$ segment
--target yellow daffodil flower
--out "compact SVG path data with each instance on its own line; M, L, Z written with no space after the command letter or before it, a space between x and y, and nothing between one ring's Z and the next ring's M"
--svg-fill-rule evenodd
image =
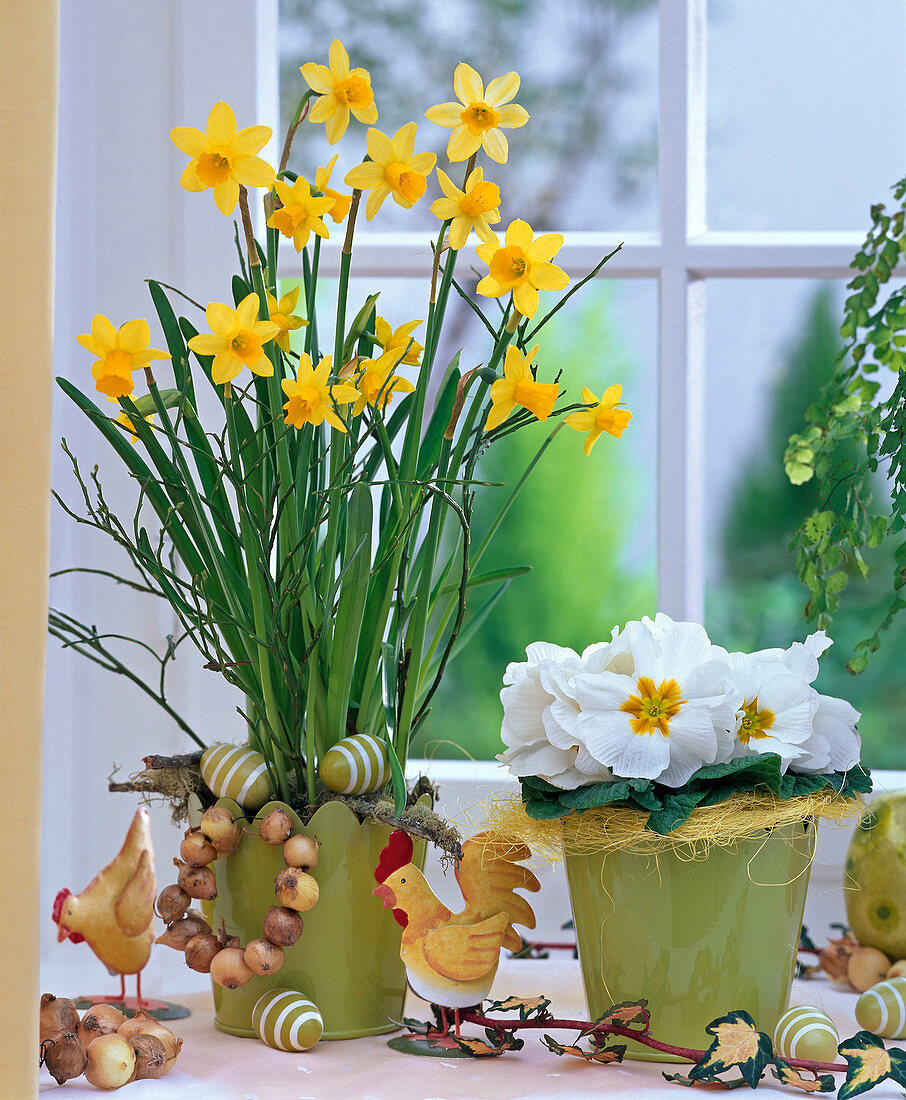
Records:
M372 220L389 194L401 207L411 208L426 192L427 178L436 164L436 154L426 152L413 154L417 125L412 122L401 127L391 139L375 128L369 128L366 138L367 152L371 159L350 170L344 178L344 182L354 189L371 191L366 204L366 218Z
M302 65L300 71L308 86L320 96L308 116L312 123L326 123L326 137L331 144L338 142L348 127L350 112L360 123L371 124L377 121L378 115L372 91L370 74L363 68L350 69L348 53L339 40L334 40L329 47L328 61L329 67L312 62Z
M297 305L301 287L297 286L282 296L278 301L271 293L267 292L268 309L271 321L278 326L278 330L275 341L282 350L289 352L290 348L289 333L307 325L308 321L293 312Z
M171 356L160 350L149 347L150 333L147 321L140 319L128 321L117 330L110 320L101 313L93 317L91 333L77 336L78 342L98 358L91 368L97 391L114 399L132 392L134 386L132 372L145 366L153 360L166 360Z
M584 445L585 455L589 455L594 444L601 434L605 432L617 438L621 436L633 415L627 410L615 407L620 402L622 389L620 385L612 385L607 389L599 400L592 391L583 386L582 400L589 407L570 414L566 419L566 424L578 431L588 433Z
M254 187L271 187L277 175L271 166L256 155L270 139L273 130L266 126L251 126L237 132L235 114L226 102L220 101L210 111L205 132L189 127L177 127L171 130L170 138L177 147L192 158L181 175L180 184L185 190L199 192L213 187L215 204L226 217L233 212L239 197L239 185Z
M301 252L307 243L312 232L326 240L330 235L321 217L333 207L333 199L326 197L314 196L306 179L300 176L292 186L278 180L273 186L283 206L275 210L267 222L268 226L276 229L285 236L292 239L297 252Z
M315 190L333 201L332 207L328 209L327 213L336 224L341 223L348 214L352 200L352 196L342 194L328 187L331 175L339 155L335 155L326 167L317 167L315 175Z
M124 411L120 411L119 415L115 418L115 422L131 433L130 443L134 446L139 438L135 431L134 425L128 413ZM143 417L148 424L153 424L154 420L156 414L152 413ZM117 404L116 398L108 397L108 401Z
M561 290L569 284L569 278L563 270L549 262L562 246L564 238L559 234L545 234L533 239L533 231L526 221L514 220L506 231L504 244L500 245L498 238L492 233L492 242L478 246L477 255L489 265L489 274L478 283L477 292L485 296L499 297L512 290L515 308L527 318L532 318L538 308L538 290Z
M453 219L449 231L449 244L451 249L459 250L464 247L472 230L486 243L494 243L495 237L490 225L500 221L499 207L500 199L499 187L492 182L483 180L482 168L478 166L469 174L464 190L457 188L443 171L437 169L437 177L445 197L434 201L430 211L442 221Z
M361 359L358 364L357 386L359 390L359 396L353 408L353 415L359 415L367 404L384 410L391 401L395 393L409 393L415 390L413 383L406 379L392 374L403 358L403 347L397 347L383 353L378 359Z
M485 430L490 431L505 421L517 406L528 409L541 421L548 419L558 395L559 387L556 383L547 384L539 383L533 378L530 368L539 348L537 344L525 357L517 347L512 345L507 348L504 365L504 377L496 380L491 386L490 393L492 408L485 424Z
M446 128L452 128L447 150L448 158L453 162L466 160L482 146L491 159L501 164L506 163L508 156L508 142L501 130L521 127L528 121L529 115L523 107L510 102L519 90L520 78L516 72L510 72L491 81L485 90L479 73L462 61L456 68L454 76L454 90L459 102L447 102L432 107L424 114L428 120Z
M189 340L189 347L199 355L214 356L212 367L212 379L217 385L232 381L245 365L258 376L272 376L273 366L262 345L275 338L280 328L275 322L258 320L259 298L256 293L251 293L243 299L235 310L223 303L213 302L206 307L206 320L213 333L196 335Z
M322 358L317 368L313 368L310 355L301 353L296 380L284 379L281 384L284 392L289 399L283 406L287 413L284 422L300 430L306 422L318 426L325 420L336 429L345 433L347 429L335 410L335 405L352 403L361 396L355 386L347 384L330 384L328 380L332 364L332 356Z
M418 365L423 346L411 338L411 334L423 321L413 320L393 330L388 322L383 318L379 316L375 320L375 338L385 353L400 348L406 349L405 353L400 362L405 364Z

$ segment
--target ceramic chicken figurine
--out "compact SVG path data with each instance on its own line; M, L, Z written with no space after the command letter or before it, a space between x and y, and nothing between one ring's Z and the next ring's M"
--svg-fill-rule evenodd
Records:
M140 972L147 963L155 933L153 926L153 906L156 893L153 852L148 810L142 806L135 814L121 850L110 864L97 874L88 886L78 895L65 888L57 894L53 909L53 919L59 925L58 942L67 937L76 943L85 941L110 971L120 975L121 990L119 1000L125 1000L125 974L137 974L137 1003L143 1003L141 997Z
M420 871L412 864L413 842L407 833L395 830L381 856L375 876L380 885L374 890L404 929L400 954L405 964L409 985L418 996L443 1008L458 1010L478 1004L487 996L497 970L501 946L518 951L522 941L513 924L535 927L535 915L527 900L514 892L517 888L536 892L541 886L533 873L516 861L530 857L530 850L522 844L505 846L494 842L489 833L478 834L463 844L463 857L454 872L466 906L456 915L436 897Z

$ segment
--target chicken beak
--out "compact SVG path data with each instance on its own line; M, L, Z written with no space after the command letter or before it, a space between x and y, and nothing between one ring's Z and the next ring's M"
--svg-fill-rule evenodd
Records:
M373 892L373 894L383 899L383 908L392 908L396 899L392 889L386 884L380 884Z
M69 935L69 931L62 922L61 920L58 926L58 934L57 941L61 942Z

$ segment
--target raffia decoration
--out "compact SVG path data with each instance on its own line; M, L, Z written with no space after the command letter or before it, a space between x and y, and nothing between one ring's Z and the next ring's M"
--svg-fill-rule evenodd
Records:
M528 844L536 856L552 861L561 860L565 849L580 854L622 852L643 855L656 855L669 852L685 859L702 858L712 846L730 847L739 841L753 838L769 830L814 818L822 818L841 825L859 817L864 807L864 799L845 797L831 790L785 800L769 795L740 792L712 806L695 809L687 821L666 836L646 828L648 812L616 807L603 807L581 811L556 820L537 820L529 817L519 796L493 800L488 807L485 827L505 842Z

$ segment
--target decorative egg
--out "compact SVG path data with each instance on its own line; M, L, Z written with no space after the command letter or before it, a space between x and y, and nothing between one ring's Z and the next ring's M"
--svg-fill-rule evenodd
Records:
M862 994L858 999L855 1010L856 1019L861 1027L885 1038L897 1039L906 1038L906 978L897 977L880 982Z
M877 948L893 959L906 958L906 790L882 794L872 800L852 837L845 863L845 898L847 922L859 944Z
M387 782L390 774L386 745L370 734L356 734L340 741L331 747L323 757L320 767L320 778L330 790L345 794L360 794L377 790Z
M301 993L293 990L276 989L263 994L256 1003L252 1013L252 1024L259 1038L266 1044L275 1049L287 1051L301 1051L313 1047L320 1039L323 1032L323 1019L316 1005Z
M783 1057L830 1063L837 1060L837 1049L840 1039L837 1029L829 1016L818 1008L810 1006L798 1006L789 1009L779 1020L773 1034L774 1050Z
M231 798L244 809L255 812L274 797L272 786L264 756L246 746L221 744L210 747L203 753L200 766L202 777L212 792L219 798Z

